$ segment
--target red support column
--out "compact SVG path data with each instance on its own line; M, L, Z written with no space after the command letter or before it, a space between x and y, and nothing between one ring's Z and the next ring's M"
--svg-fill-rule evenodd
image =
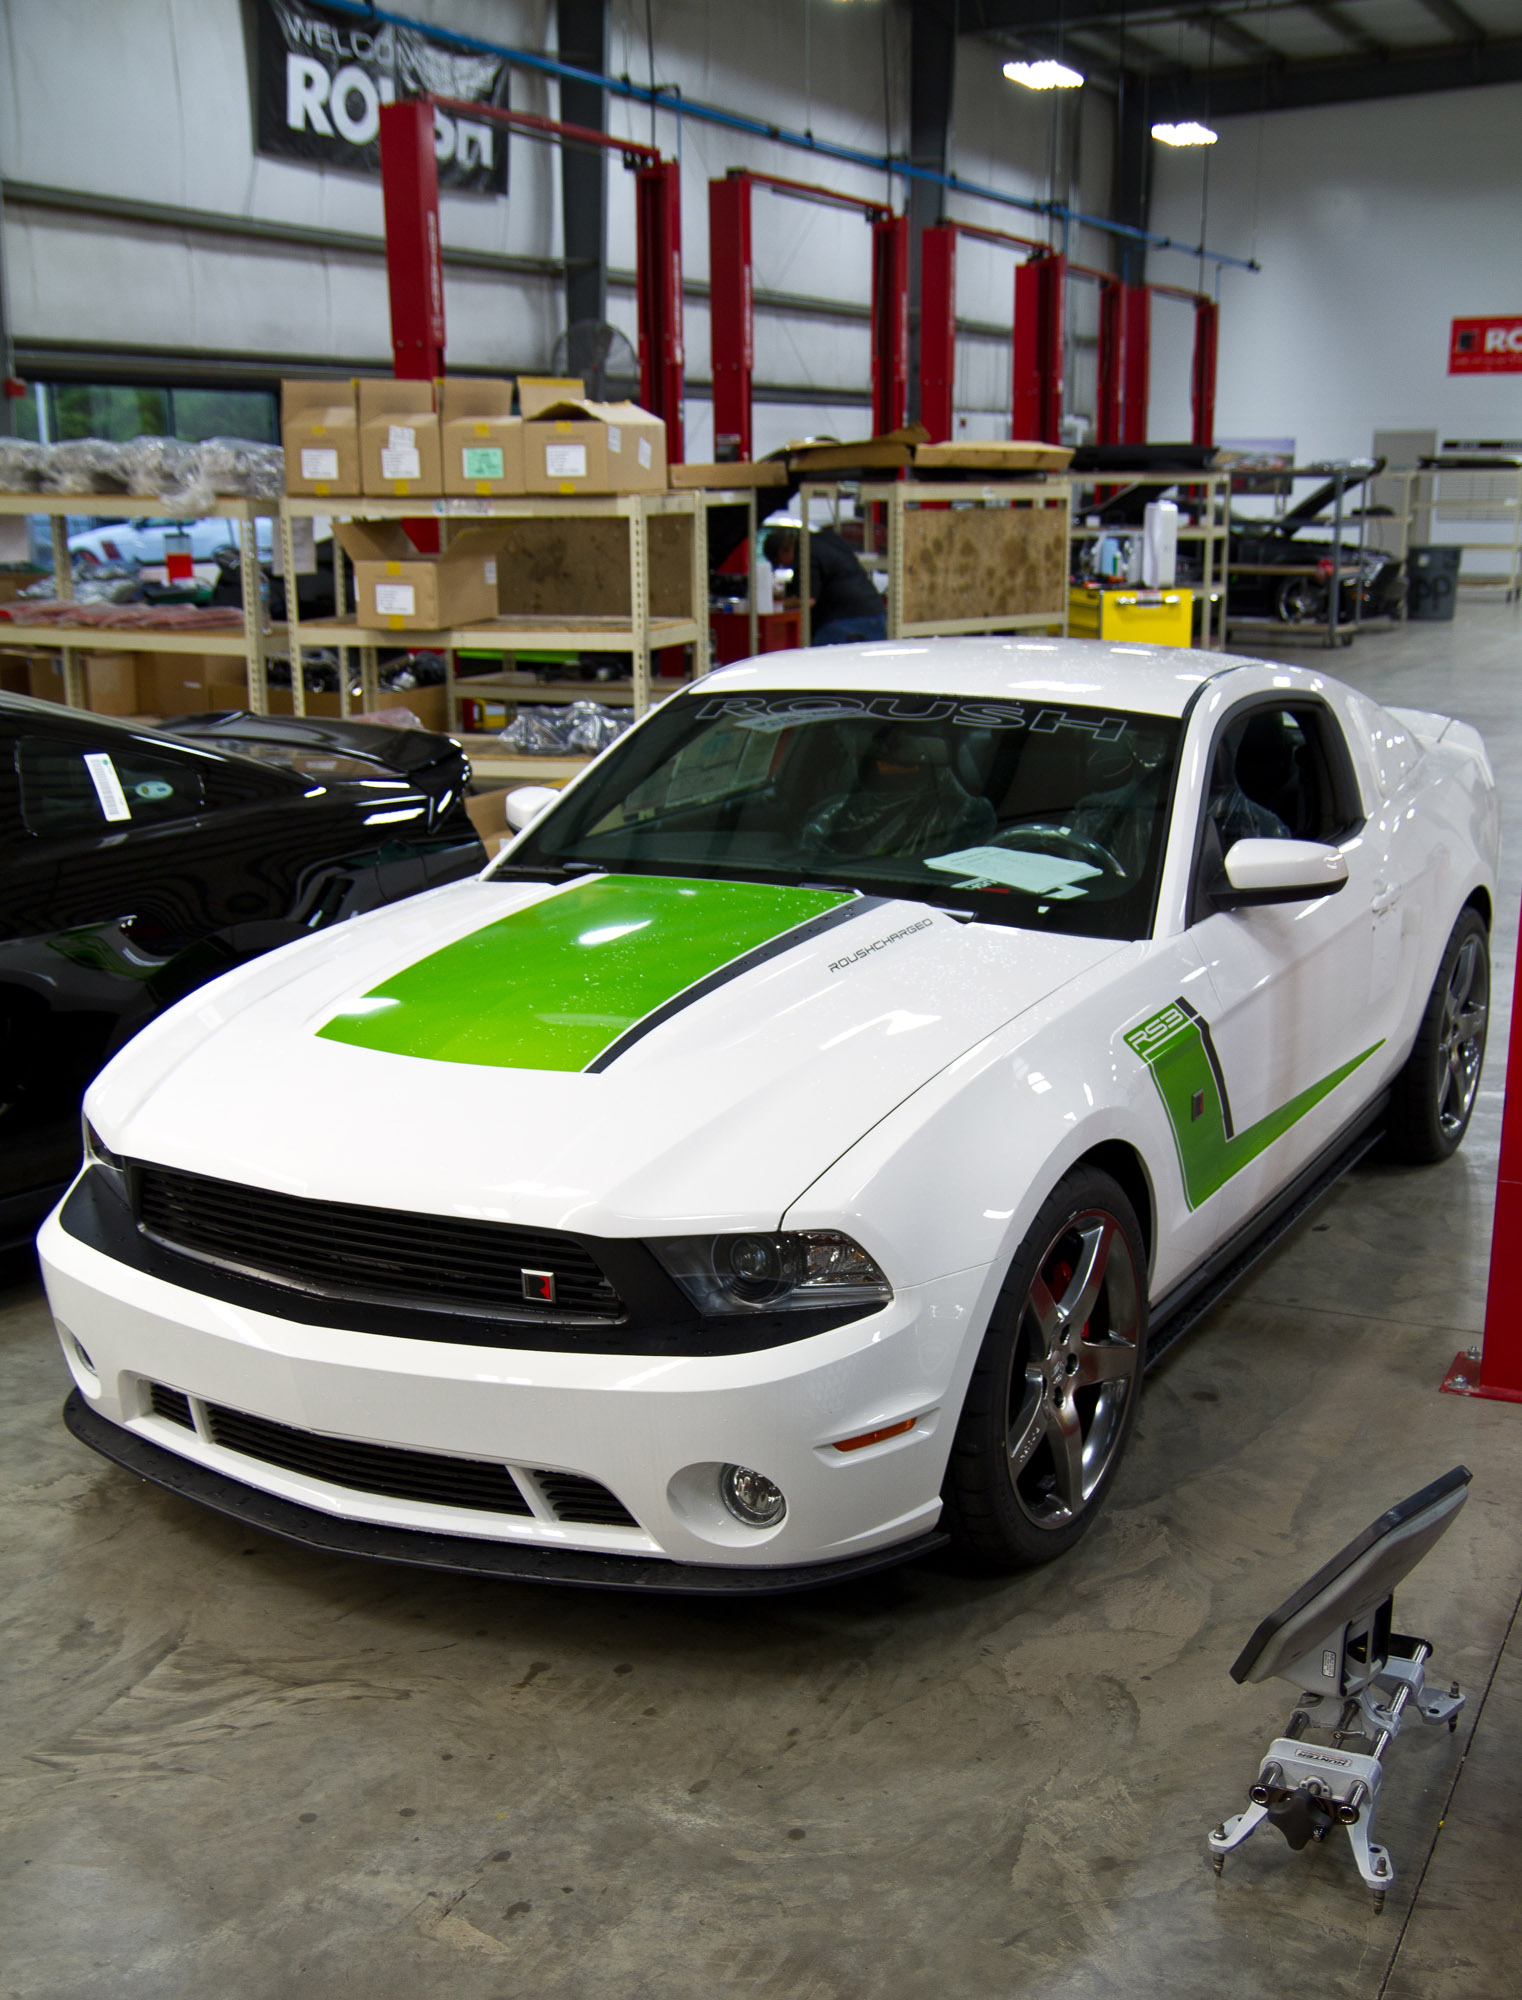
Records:
M1041 252L1024 261L1016 270L1013 351L1012 437L1060 444L1064 399L1064 349L1063 322L1066 258L1056 252Z
M380 138L387 265L395 375L402 380L434 380L444 372L445 322L433 108L427 101L411 99L380 106Z
M684 460L684 369L679 166L677 162L664 160L639 170L636 177L637 225L637 281L642 405L666 422L668 461L674 465Z
M1124 332L1123 287L1119 279L1103 282L1100 287L1097 349L1096 444L1109 445L1121 442L1123 336Z
M721 464L753 459L752 409L753 339L752 273L752 182L741 172L709 183L710 326L713 391L714 456Z
M1477 1360L1471 1350L1458 1353L1442 1386L1447 1392L1522 1403L1522 980L1520 976L1514 989L1498 1175L1482 1349Z
M1192 443L1203 446L1213 446L1218 340L1218 307L1214 301L1202 298L1195 305L1195 335L1191 375Z
M872 356L873 435L879 435L902 426L906 411L908 364L908 298L909 224L905 216L884 216L873 223Z
M1150 385L1150 318L1151 292L1144 284L1123 286L1121 311L1123 323L1120 423L1118 441L1124 443L1146 443L1148 434Z
M950 442L954 426L956 225L943 223L926 227L921 234L920 265L920 341L919 412L932 442Z

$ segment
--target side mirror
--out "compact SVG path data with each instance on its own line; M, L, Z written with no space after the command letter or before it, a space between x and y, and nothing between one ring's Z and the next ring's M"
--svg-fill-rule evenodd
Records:
M1217 907L1230 908L1305 901L1332 895L1345 887L1348 878L1346 859L1338 848L1313 842L1282 838L1252 838L1236 841L1225 855L1224 880L1212 893Z
M508 792L504 801L504 812L508 826L515 832L520 832L545 812L561 795L556 788L543 786L524 786Z

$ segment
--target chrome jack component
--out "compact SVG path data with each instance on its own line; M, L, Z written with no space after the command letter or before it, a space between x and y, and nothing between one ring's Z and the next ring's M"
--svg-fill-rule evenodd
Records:
M1454 1729L1465 1698L1455 1682L1445 1694L1427 1688L1425 1669L1432 1645L1392 1631L1393 1591L1448 1527L1465 1499L1471 1474L1461 1466L1385 1513L1262 1622L1230 1671L1239 1683L1283 1677L1302 1690L1285 1735L1275 1740L1263 1757L1247 1810L1224 1820L1207 1836L1214 1873L1221 1875L1225 1857L1268 1820L1297 1852L1341 1825L1348 1834L1356 1865L1379 1913L1396 1876L1390 1853L1372 1837L1386 1750L1398 1735L1411 1702L1423 1721Z

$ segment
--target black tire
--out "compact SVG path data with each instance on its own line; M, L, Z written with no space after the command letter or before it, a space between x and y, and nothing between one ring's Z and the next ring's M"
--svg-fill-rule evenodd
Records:
M1483 920L1473 908L1464 909L1450 933L1411 1054L1394 1082L1386 1146L1392 1158L1411 1163L1435 1163L1449 1158L1464 1139L1476 1101L1485 1048L1490 992L1488 933Z
M1142 1236L1132 1205L1117 1182L1095 1168L1078 1168L1064 1177L1041 1208L1006 1276L964 1400L944 1484L942 1521L962 1554L984 1569L1009 1571L1040 1564L1064 1553L1087 1530L1108 1492L1131 1432L1140 1393L1146 1337L1146 1259Z

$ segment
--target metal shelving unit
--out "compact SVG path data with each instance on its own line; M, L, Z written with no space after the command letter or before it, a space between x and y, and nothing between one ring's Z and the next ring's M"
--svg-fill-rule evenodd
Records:
M20 649L57 651L62 657L66 706L86 708L84 673L79 655L87 652L142 651L237 655L245 660L250 709L267 712L265 661L284 650L285 627L265 627L262 611L256 520L278 518L280 503L223 497L214 503L212 514L236 524L244 614L242 630L212 628L200 630L29 625L18 622L0 625L0 644ZM0 515L42 515L50 518L56 598L73 600L72 568L67 543L68 516L102 519L167 518L163 501L152 495L0 493Z
M1387 470L1379 475L1380 482L1400 482L1403 496L1392 517L1379 517L1393 531L1396 544L1389 552L1404 560L1417 536L1415 529L1420 516L1443 526L1499 525L1510 529L1509 539L1427 542L1503 559L1503 566L1494 574L1460 570L1459 581L1462 587L1502 589L1507 603L1522 600L1522 467L1439 466Z
M1273 633L1285 640L1320 630L1327 648L1351 644L1362 627L1361 591L1356 587L1352 593L1352 619L1340 616L1341 584L1351 579L1356 585L1361 575L1367 540L1367 514L1361 510L1349 511L1344 504L1349 488L1364 484L1365 473L1333 465L1298 468L1274 468L1272 478L1286 483L1311 478L1334 487L1331 547L1342 548L1344 521L1358 521L1357 563L1332 570L1331 561L1302 564L1253 564L1228 560L1229 573L1240 576L1324 578L1327 584L1326 618L1301 622L1266 616L1233 616L1227 622L1231 628ZM1271 531L1278 523L1278 516L1264 521L1264 531Z
M1231 475L1223 472L1171 473L1070 474L1074 517L1093 510L1097 502L1084 497L1086 489L1138 487L1201 492L1199 521L1178 526L1178 542L1199 542L1201 551L1201 577L1196 587L1201 605L1200 647L1218 651L1226 646ZM1104 526L1090 526L1074 521L1073 539L1093 540L1119 532L1140 532Z
M384 634L346 617L309 622L289 617L286 630L295 712L304 713L303 652L310 647L334 647L340 652L342 711L348 713L347 653L358 650L363 705L379 706L378 649L382 644L444 653L450 729L458 729L460 696L454 656L458 650L485 650L509 655L527 650L630 653L634 668L627 699L642 716L652 703L651 654L665 647L692 645L695 674L707 672L709 663L707 509L714 499L703 491L668 492L577 498L427 499L287 498L280 512L281 563L286 577L288 608L296 609L292 521L305 516L344 519L438 519L445 538L452 522L622 519L627 530L631 615L571 618L548 614L507 615L465 627ZM691 613L684 617L652 614L649 603L649 522L674 515L691 518ZM536 701L587 699L589 688L583 683L545 683L507 668L500 673L469 677L471 693L531 694ZM335 595L342 591L344 572L341 553L335 544ZM618 699L610 688L598 686L598 699Z
M806 529L810 521L810 502L817 497L830 502L837 527L842 492L854 492L864 510L864 561L870 563L877 553L873 529L874 511L880 505L885 511L888 588L885 608L889 638L996 633L1036 629L1067 628L1067 548L1071 526L1070 489L1064 476L1006 481L804 481L798 488L799 513ZM972 511L994 508L1060 509L1063 516L1063 550L1060 600L1047 609L1013 613L970 613L966 616L911 620L905 617L905 520L910 510L923 506ZM811 644L809 534L800 533L798 584L802 615L802 645Z

